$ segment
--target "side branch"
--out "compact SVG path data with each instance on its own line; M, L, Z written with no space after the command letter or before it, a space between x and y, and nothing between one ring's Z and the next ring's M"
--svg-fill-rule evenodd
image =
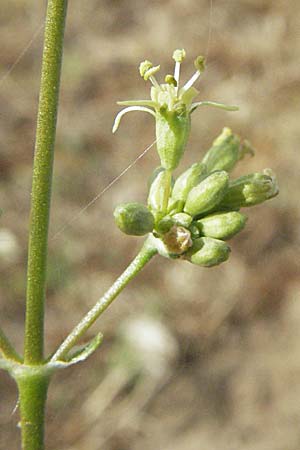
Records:
M52 362L64 359L77 342L92 325L96 320L108 307L117 296L124 289L131 279L133 279L143 268L157 252L155 248L149 245L147 240L141 250L135 258L123 273L100 299L95 305L84 317L73 330L60 346L51 359Z
M19 362L22 362L22 360L10 342L8 338L5 334L1 328L0 329L0 355L2 352L2 354L5 358Z

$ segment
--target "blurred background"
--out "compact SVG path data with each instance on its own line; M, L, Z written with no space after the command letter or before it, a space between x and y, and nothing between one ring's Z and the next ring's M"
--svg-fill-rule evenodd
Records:
M299 196L300 88L299 65L300 35L300 6L296 0L153 0L71 0L68 12L56 152L51 225L46 322L47 352L52 352L74 325L124 269L140 248L142 238L123 236L114 224L112 212L119 202L146 200L146 178L159 163L154 147L90 207L79 213L95 197L154 140L153 118L145 114L133 113L125 117L117 133L111 134L112 123L118 110L117 100L148 98L150 86L141 79L137 70L140 61L148 59L162 66L162 75L173 71L172 51L176 48L185 48L188 56L182 69L182 79L188 79L193 71L193 59L199 54L207 54L208 68L198 84L201 99L240 105L237 114L204 107L193 114L193 128L181 170L198 160L225 125L251 142L256 149L255 158L246 157L233 172L235 176L271 167L278 175L281 195L265 204L246 211L249 219L245 230L231 241L232 252L228 262L210 270L158 257L133 281L89 332L90 338L100 329L105 336L103 346L87 362L57 374L50 387L46 449L75 450L300 450L300 267ZM0 14L1 67L0 90L0 205L4 212L0 220L0 309L1 325L21 352L23 333L25 273L32 164L42 45L42 26L46 3L26 0L11 0L2 6ZM0 449L19 449L18 412L13 413L17 398L14 382L2 371L0 377Z

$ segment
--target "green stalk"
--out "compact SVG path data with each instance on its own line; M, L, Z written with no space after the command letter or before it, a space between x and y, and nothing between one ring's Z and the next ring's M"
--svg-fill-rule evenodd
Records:
M19 391L19 398L21 422L20 423L22 435L22 450L44 450L44 432L45 410L49 377L47 376L40 370L30 372L30 368L29 370L22 370L19 376L17 373L15 376Z
M60 80L67 0L48 0L45 29L42 70L36 136L35 151L33 170L30 225L28 256L26 310L25 341L25 349L24 362L29 365L40 364L43 360L44 334L44 304L45 294L49 222L52 180L53 162Z
M72 348L97 319L108 307L118 295L126 286L143 268L158 251L146 241L142 248L138 254L126 269L108 290L98 301L92 309L87 313L60 346L51 359L52 362L64 359Z

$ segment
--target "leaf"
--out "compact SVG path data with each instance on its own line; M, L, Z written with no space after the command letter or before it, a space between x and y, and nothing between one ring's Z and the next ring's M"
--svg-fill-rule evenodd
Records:
M71 350L70 354L66 357L64 361L52 361L47 364L50 365L54 368L65 368L70 366L84 361L92 354L96 351L101 344L103 340L103 334L99 333L88 343L78 348Z

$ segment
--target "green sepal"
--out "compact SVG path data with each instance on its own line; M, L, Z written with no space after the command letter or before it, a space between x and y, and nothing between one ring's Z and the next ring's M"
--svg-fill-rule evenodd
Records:
M129 203L122 204L116 207L114 214L115 221L117 225L121 231L128 235L142 236L152 231L154 227L154 217L147 207L142 204L135 202Z
M220 240L207 237L201 237L195 240L194 240L192 248L185 254L185 259L194 264L204 267L210 267L218 265L225 261L229 258L230 252L230 248L225 242Z
M229 179L227 172L223 171L216 171L211 174L207 177L189 192L184 209L184 211L194 217L205 213L212 210L220 203L226 192L228 187Z
M242 230L246 224L247 218L246 216L238 212L231 211L229 212L221 212L210 215L196 221L196 223L199 230L202 236L210 237L224 240L229 239Z
M174 185L171 198L174 201L180 200L184 202L186 201L188 194L192 188L199 184L199 182L208 174L207 169L205 164L201 163L195 163L178 177L175 182Z
M157 150L161 161L161 165L166 169L173 170L177 167L183 155L190 132L190 115L188 111L171 111L163 107L156 111L156 128Z

